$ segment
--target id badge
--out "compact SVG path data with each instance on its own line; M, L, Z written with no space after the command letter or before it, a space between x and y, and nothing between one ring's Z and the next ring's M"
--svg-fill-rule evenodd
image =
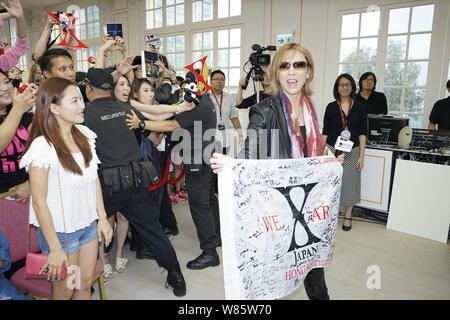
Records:
M218 130L225 130L225 124L221 122L219 123L218 124Z
M351 152L354 142L353 142L349 140L344 140L339 136L336 141L335 146L334 146L336 150L339 150L345 152Z
M350 132L346 127L341 133L340 137L344 140L349 140L351 136L351 133Z

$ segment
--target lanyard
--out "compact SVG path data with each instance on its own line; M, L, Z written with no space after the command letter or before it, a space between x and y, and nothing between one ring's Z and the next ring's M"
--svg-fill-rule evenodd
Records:
M343 111L342 107L339 101L337 101L338 107L339 105L341 119L342 121L342 125L343 129L347 128L348 117L352 108L353 104L353 100L352 99L348 110L347 116L346 117Z
M216 101L219 108L220 114L220 118L222 121L222 110L223 96L223 92L222 92L221 96L220 105L218 100L214 93L211 94L214 96L214 97Z

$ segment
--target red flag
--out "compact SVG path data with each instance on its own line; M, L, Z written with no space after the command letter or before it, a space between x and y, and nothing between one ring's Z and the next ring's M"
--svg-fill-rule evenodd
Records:
M78 48L89 48L79 40L75 35L74 31L73 31L75 23L77 19L78 18L74 17L71 13L62 13L58 15L55 14L51 12L46 12L44 13L51 17L59 23L63 28L63 36L61 42L57 45ZM70 45L66 40L69 33L71 37L71 38L75 40L77 44L78 45Z
M208 72L206 62L207 56L205 56L200 59L196 61L191 64L184 67L186 69L192 72L194 75L198 84L199 92L198 90L198 95L202 95L206 93L212 89L212 87L208 85L207 80L208 76L207 75ZM197 73L194 68L194 66L197 62L201 62L202 63L201 74Z

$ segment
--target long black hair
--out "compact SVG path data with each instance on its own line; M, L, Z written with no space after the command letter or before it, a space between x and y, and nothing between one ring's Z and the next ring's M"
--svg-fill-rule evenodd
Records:
M340 95L338 90L339 84L339 82L341 78L345 78L350 81L352 86L352 90L350 94L351 99L355 99L356 87L356 83L354 79L350 74L346 73L339 75L335 82L333 90L333 94L335 99L338 100L340 100Z
M366 79L371 75L373 76L374 80L374 86L372 90L373 91L374 91L376 87L377 79L374 73L372 72L365 72L360 76L359 83L359 89L358 93L360 93L362 88L362 81Z

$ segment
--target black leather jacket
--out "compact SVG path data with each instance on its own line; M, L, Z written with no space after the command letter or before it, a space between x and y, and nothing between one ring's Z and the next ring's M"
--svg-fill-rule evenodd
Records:
M247 138L245 142L245 146L239 154L237 158L252 159L287 159L291 158L292 148L287 124L281 100L278 94L275 96L271 96L250 108L249 116L249 123L247 131Z

